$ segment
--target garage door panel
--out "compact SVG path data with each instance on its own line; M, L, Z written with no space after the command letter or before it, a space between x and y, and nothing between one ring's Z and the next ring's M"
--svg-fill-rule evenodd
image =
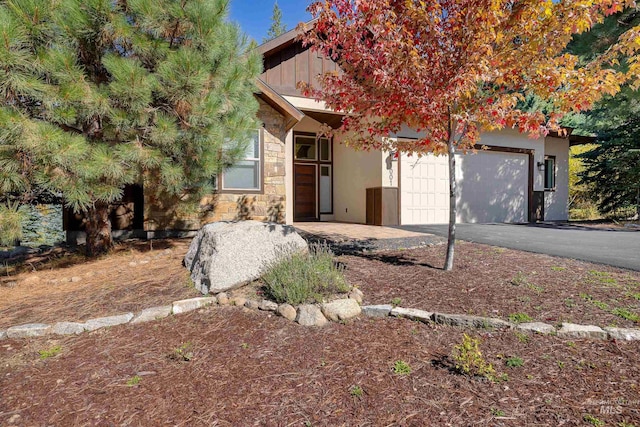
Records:
M456 155L456 176L458 183L457 201L458 211L457 222L476 222L480 223L501 222L526 222L528 209L528 154L481 151L475 154ZM428 155L420 159L403 155L400 178L402 213L402 224L434 223L448 223L449 190L447 157Z

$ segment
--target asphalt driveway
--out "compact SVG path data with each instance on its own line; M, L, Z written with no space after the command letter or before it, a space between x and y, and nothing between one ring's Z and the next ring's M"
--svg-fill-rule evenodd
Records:
M456 230L456 237L462 240L533 252L582 260L640 271L640 233L637 229L623 230L605 230L582 227L578 225L564 224L458 224ZM428 233L446 237L448 225L409 225L399 227L405 230Z

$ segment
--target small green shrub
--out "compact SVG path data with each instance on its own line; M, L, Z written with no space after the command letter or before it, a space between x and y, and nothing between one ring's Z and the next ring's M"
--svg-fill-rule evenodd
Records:
M506 366L513 368L520 367L524 365L524 360L521 358L517 356L512 356L514 357L510 357L505 360Z
M528 285L529 283L528 279L524 273L520 271L510 280L510 284L514 286Z
M532 318L528 315L525 313L513 313L509 315L509 320L515 323L522 323L531 322Z
M350 289L343 275L344 268L334 262L334 255L327 245L319 244L312 244L308 253L297 253L290 258L272 266L263 277L266 295L279 303L287 303L295 305L307 302L320 302L326 296L333 294L346 292Z
M42 360L58 355L62 350L62 348L59 344L55 346L48 349L44 349L37 352Z
M639 322L640 320L640 316L636 313L631 311L631 310L624 308L616 308L612 310L612 314L613 314L622 318L628 320L635 322Z
M406 362L402 360L397 360L394 364L393 370L394 374L401 375L408 375L411 373L411 369L410 365Z
M171 352L168 357L173 360L184 362L191 361L193 357L192 346L191 342L187 342L182 344Z
M136 375L126 381L127 386L131 387L136 385L139 384L142 379L140 376Z
M357 385L355 385L350 388L350 395L357 398L362 398L364 392L361 386Z
M530 339L529 335L528 334L516 331L514 333L517 339L522 343L528 343Z
M491 414L495 417L503 417L505 416L505 412L504 411L497 408L491 408Z
M583 420L588 423L595 427L602 427L606 424L601 420L600 420L594 416L593 416L589 414L585 414L583 417Z
M461 373L466 375L483 377L496 382L497 378L495 370L491 364L486 362L479 348L480 342L478 338L473 338L464 333L462 343L454 347L452 358L456 363L455 368Z
M402 304L402 300L403 299L396 297L391 300L391 304L392 306L397 307L401 305Z

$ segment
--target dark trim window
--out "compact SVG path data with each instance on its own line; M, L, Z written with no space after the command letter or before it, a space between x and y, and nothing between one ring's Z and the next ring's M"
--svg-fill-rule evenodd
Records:
M262 130L260 129L255 131L249 144L245 157L234 165L225 170L221 176L220 188L222 192L238 192L242 193L251 192L261 192L263 183L262 174L263 159L262 134Z
M556 156L545 156L545 160L544 165L545 163L544 174L545 172L544 184L545 190L550 191L555 190L556 186Z

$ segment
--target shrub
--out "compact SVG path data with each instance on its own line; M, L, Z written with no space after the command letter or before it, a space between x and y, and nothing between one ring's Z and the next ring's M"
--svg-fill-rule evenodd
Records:
M495 370L492 365L485 360L479 348L480 343L478 338L473 338L464 333L462 343L454 347L452 357L456 364L455 366L458 371L464 375L484 377L492 381L498 381Z
M287 303L295 305L307 302L320 302L326 296L337 293L347 292L349 288L343 273L344 268L335 262L333 252L324 244L312 244L307 253L297 253L288 259L273 265L263 277L266 294L278 303Z

